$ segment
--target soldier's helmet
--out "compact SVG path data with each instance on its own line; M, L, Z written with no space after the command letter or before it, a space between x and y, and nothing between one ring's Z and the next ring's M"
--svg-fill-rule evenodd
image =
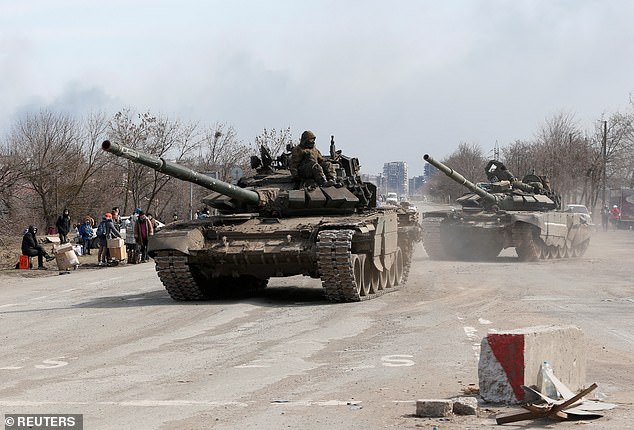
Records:
M310 147L314 146L315 142L316 136L312 131L307 130L302 133L300 140L300 144L301 146Z

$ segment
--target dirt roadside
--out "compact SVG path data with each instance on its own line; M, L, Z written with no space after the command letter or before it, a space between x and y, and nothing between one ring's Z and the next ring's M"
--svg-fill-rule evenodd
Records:
M22 236L8 236L2 237L0 252L0 276L7 276L26 277L31 278L58 275L59 271L56 262L52 261L44 265L49 270L39 270L35 269L29 270L18 270L15 268L21 254L21 250ZM83 255L78 257L80 264L76 270L100 268L97 264L97 249L92 249L90 255ZM53 255L53 243L41 243L48 253ZM37 256L32 259L34 265L37 265ZM39 236L38 239L43 239Z

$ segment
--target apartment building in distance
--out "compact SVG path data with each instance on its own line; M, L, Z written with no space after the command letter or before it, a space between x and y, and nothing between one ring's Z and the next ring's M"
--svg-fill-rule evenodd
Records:
M381 190L384 195L390 192L394 192L401 196L408 196L409 194L408 167L406 162L400 161L384 163L383 170L384 189Z

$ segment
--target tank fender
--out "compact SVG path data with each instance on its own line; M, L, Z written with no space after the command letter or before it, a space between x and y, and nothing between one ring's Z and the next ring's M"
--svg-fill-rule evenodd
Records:
M538 228L541 240L547 245L562 246L566 245L570 246L571 240L571 230L576 230L570 223L570 218L565 214L558 212L547 212L538 214L520 214L514 213L513 217L515 221L521 221L532 225Z
M156 251L167 250L176 250L189 255L191 251L195 251L203 249L205 241L203 233L200 228L189 228L185 229L164 229L151 236L148 241L148 253L153 257Z
M398 247L398 220L396 212L387 213L387 212L377 218L375 229L373 249L373 262L378 271L382 271L391 267L394 261L396 255L396 251Z

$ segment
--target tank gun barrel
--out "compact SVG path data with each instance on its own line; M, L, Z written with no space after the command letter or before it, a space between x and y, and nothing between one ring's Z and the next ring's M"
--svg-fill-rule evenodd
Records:
M492 203L497 202L497 198L493 195L478 187L473 183L468 180L463 176L444 164L436 160L428 154L423 155L424 160L438 169L444 173L450 178L456 182L464 186L482 198Z
M257 192L238 187L234 185L218 180L175 163L153 155L140 152L131 148L105 140L102 144L102 149L113 154L127 159L133 162L144 165L164 174L175 177L182 180L194 183L232 198L250 204L259 205L260 201L260 197Z

